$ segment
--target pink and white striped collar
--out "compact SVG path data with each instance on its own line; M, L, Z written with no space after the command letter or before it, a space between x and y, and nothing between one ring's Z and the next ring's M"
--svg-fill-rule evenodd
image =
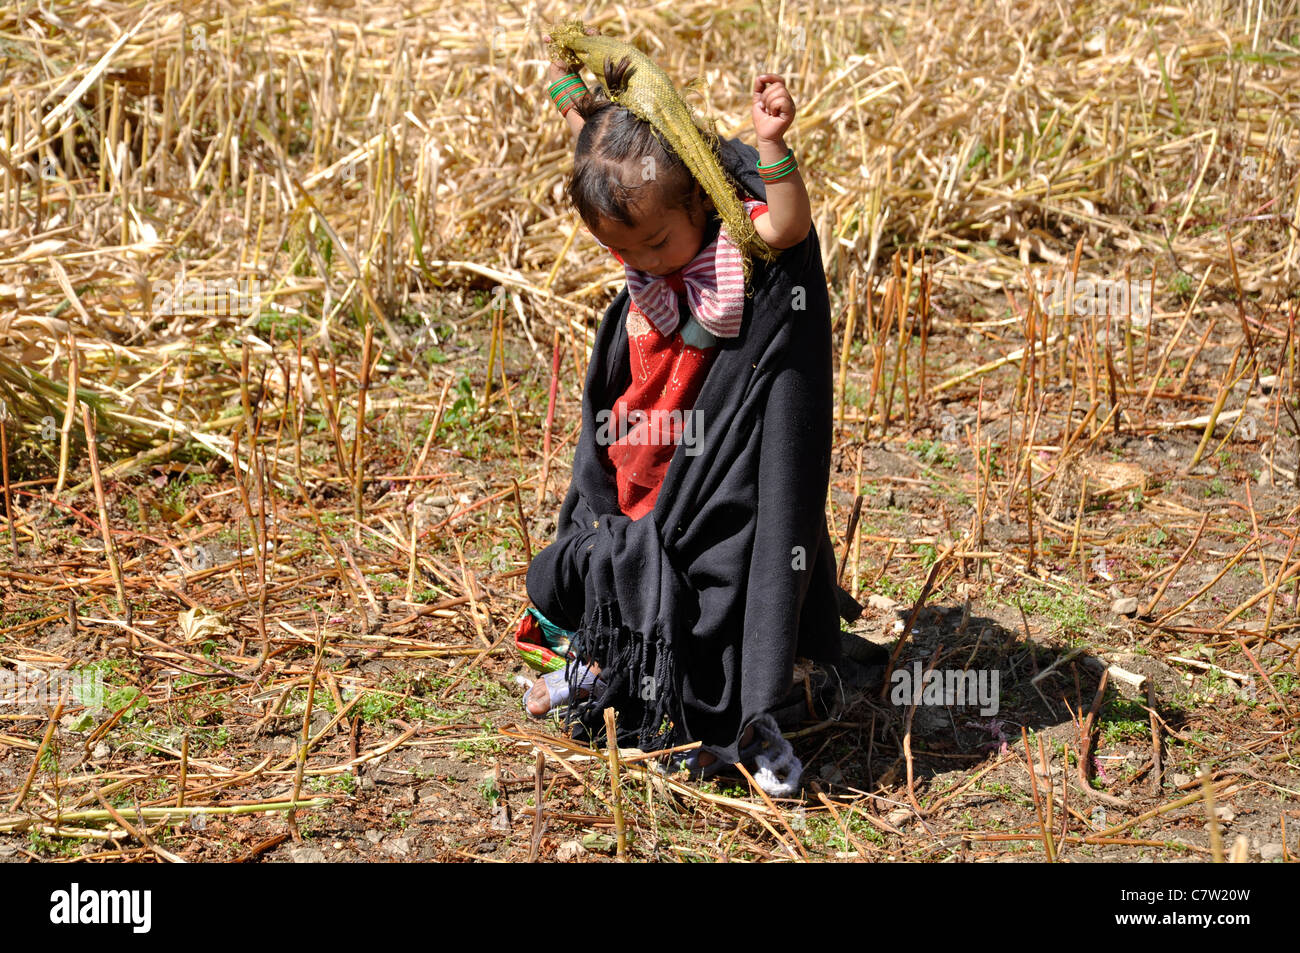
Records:
M684 268L665 276L657 276L625 266L628 289L633 302L662 335L669 336L677 330L679 319L676 291L684 289L691 314L703 328L717 338L733 338L739 335L743 317L745 294L742 256L721 229L714 240Z

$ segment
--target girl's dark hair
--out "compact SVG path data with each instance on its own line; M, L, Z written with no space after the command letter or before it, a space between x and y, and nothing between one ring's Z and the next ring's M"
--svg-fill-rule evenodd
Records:
M589 228L593 228L603 219L629 226L637 224L631 208L645 199L659 198L668 208L690 209L697 184L686 165L651 125L610 100L601 89L587 94L574 105L585 122L576 145L573 172L567 186L568 197ZM606 85L616 94L624 89L634 70L628 56L617 63L605 61ZM716 154L719 139L713 131L696 124ZM643 176L642 169L652 169L651 176Z

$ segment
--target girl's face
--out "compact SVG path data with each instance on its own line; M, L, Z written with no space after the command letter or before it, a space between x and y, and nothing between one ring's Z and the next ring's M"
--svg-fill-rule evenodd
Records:
M643 202L633 207L634 224L629 226L602 218L593 233L602 243L617 253L629 267L657 276L667 275L689 264L703 248L706 231L707 212L712 205L697 184L689 209L656 207L647 208L658 203Z

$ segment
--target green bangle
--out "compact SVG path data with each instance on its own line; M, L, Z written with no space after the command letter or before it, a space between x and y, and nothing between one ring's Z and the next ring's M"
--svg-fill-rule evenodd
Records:
M786 177L798 168L798 164L791 149L782 159L767 165L758 162L757 169L763 182L773 182L778 181Z
M563 117L574 106L577 100L588 94L589 91L579 75L573 74L558 80L548 88L548 95Z
M577 83L568 83L568 85L554 88L554 90L547 90L547 94L549 94L551 99L558 99L570 90L576 90L576 88L587 88L579 82Z
M758 171L775 171L787 163L794 163L793 149L789 148L786 155L780 159L768 164L761 163L757 163L756 167Z
M553 100L557 100L561 97L563 93L579 88L586 90L585 84L581 78L575 75L571 75L558 80L548 87L548 93Z
M796 165L791 165L779 170L766 170L759 173L761 178L768 181L784 178L797 169Z

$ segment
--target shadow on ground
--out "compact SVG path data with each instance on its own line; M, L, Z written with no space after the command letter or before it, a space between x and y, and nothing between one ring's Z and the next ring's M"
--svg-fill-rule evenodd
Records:
M782 721L807 769L806 781L815 781L828 793L863 793L906 782L905 737L910 733L913 780L919 782L957 770L967 770L1012 751L1024 756L1024 735L1046 734L1058 754L1068 747L1072 768L1085 741L1081 724L1093 710L1095 730L1113 722L1148 721L1146 685L1152 686L1156 712L1169 728L1178 729L1185 715L1179 707L1160 704L1178 688L1165 671L1143 671L1140 658L1129 662L1147 682L1138 687L1110 677L1100 700L1097 695L1107 664L1084 648L1054 647L1041 643L1027 627L1015 632L993 618L973 614L962 606L935 606L924 609L900 651L886 684L888 656L896 650L905 623L904 612L857 622L843 636L846 661L838 671L803 665L795 674L813 703L786 709ZM1125 779L1131 783L1150 771L1151 762Z

